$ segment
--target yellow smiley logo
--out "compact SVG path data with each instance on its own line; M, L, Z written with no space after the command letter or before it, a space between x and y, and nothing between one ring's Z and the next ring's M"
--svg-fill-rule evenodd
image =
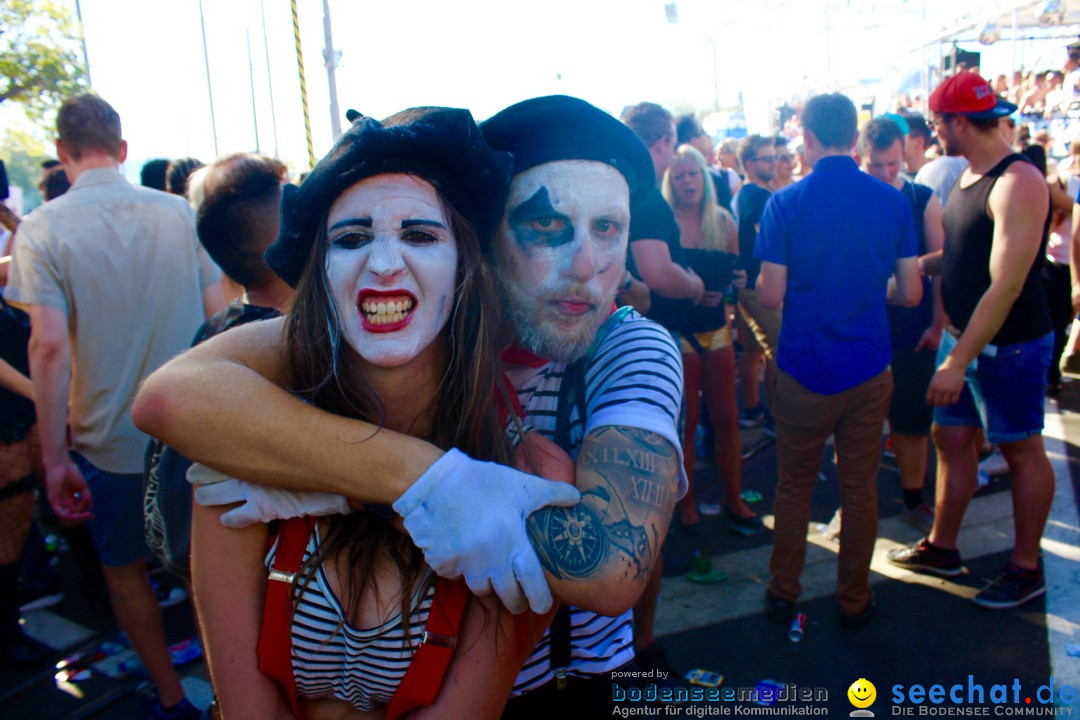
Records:
M876 698L876 688L872 683L864 678L860 678L850 686L847 693L849 701L857 708L866 708L873 704Z

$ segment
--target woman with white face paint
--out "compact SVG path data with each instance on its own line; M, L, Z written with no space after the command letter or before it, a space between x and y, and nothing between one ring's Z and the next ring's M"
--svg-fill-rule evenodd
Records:
M282 383L301 399L326 410L467 452L472 457L521 466L549 477L573 477L569 460L535 432L515 447L504 428L521 431L495 371L497 309L492 277L483 260L479 237L499 215L508 179L509 162L486 147L468 111L418 107L379 122L361 117L299 187L284 188L280 238L266 255L270 266L298 290L284 324ZM269 528L263 524L237 531L220 525L221 509L197 506L193 516L193 581L211 668L224 717L375 718L392 717L498 717L519 669L546 625L545 618L507 614L494 600L471 597L463 583L436 579L407 535L378 508L320 519L295 518L283 521L272 551L264 560Z
M680 336L683 362L686 415L683 443L685 469L690 482L688 492L677 505L681 523L692 526L699 521L694 495L695 432L698 420L700 391L715 431L714 455L722 481L726 516L739 528L756 529L761 522L741 498L741 451L735 383L735 356L732 344L730 315L722 291L729 283L739 288L746 286L745 271L733 270L738 246L737 230L731 214L717 204L705 159L697 150L689 145L680 145L663 179L662 192L675 214L685 261L706 281L706 292L699 307L694 308L690 322L693 333Z

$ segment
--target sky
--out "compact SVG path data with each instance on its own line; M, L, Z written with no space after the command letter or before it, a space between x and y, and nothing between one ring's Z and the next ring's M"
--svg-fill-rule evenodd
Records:
M925 36L974 8L999 7L1005 0L738 0L676 0L677 22L667 19L664 0L546 0L542 3L513 0L329 0L334 44L342 54L336 80L341 114L349 107L378 118L417 104L468 107L479 121L515 101L540 94L563 93L580 96L617 115L627 105L650 99L679 112L735 104L743 97L751 130L767 130L768 110L780 100L818 90L854 87L940 53L937 45L924 53L910 51ZM300 85L289 0L203 0L213 114L212 124L197 0L80 0L93 89L118 108L129 145L128 177L148 158L194 156L208 162L215 154L256 149L279 156L298 171L307 167ZM322 0L297 0L314 150L320 158L332 144L327 75L321 58L324 45ZM1012 56L999 45L995 50L1005 73Z

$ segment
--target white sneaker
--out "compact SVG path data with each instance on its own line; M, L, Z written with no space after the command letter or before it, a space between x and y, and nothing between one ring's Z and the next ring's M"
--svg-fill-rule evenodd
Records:
M995 446L992 454L979 463L979 469L984 472L990 477L995 477L1009 473L1009 468L1007 462L999 448Z
M721 505L718 503L712 503L700 502L698 505L698 511L700 515L709 516L718 516L721 512Z
M169 588L153 583L152 587L160 608L165 609L173 607L187 600L188 596L186 591L183 587L176 586Z

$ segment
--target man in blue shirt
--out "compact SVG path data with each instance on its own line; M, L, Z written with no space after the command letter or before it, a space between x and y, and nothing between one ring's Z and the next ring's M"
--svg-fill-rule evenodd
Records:
M913 306L921 300L922 286L916 260L916 237L907 201L898 190L860 171L850 154L857 132L856 109L847 96L832 94L813 97L803 110L804 144L814 172L802 181L779 191L770 198L762 218L754 254L763 261L757 287L761 303L767 307L784 307L777 358L778 374L774 414L780 479L776 490L774 547L770 563L772 578L765 598L768 618L781 623L793 617L805 556L810 503L827 437L835 435L843 516L838 563L838 600L844 627L859 627L875 613L877 607L869 587L869 570L877 529L876 479L883 421L891 398L890 341L885 302Z

